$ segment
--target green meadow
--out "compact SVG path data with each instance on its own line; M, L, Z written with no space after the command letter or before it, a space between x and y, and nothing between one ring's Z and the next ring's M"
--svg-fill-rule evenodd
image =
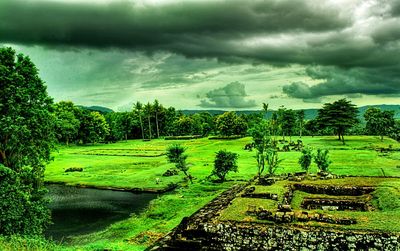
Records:
M147 142L136 140L111 144L101 144L82 146L60 146L58 152L54 153L54 160L46 167L45 180L51 182L62 182L71 185L86 185L102 187L156 189L162 189L173 183L179 183L183 181L183 175L167 177L161 176L165 171L175 166L167 162L167 158L163 155L168 145L176 143L182 144L187 148L188 160L190 173L196 178L196 182L202 182L211 172L216 151L225 149L239 154L239 172L228 174L228 180L247 180L256 174L256 169L255 151L244 150L245 144L250 143L252 138L244 138L236 140L210 140L206 138L190 140L166 140L158 139ZM376 149L385 148L400 149L400 143L388 138L381 142L378 137L368 136L347 136L345 146L334 137L302 137L304 144L315 149L320 148L329 150L332 163L329 170L335 174L346 175L379 176L400 176L400 151L381 153ZM288 173L301 171L298 161L301 152L292 151L290 152L279 152L279 157L282 161L277 173ZM83 168L84 172L65 172L65 170L72 167ZM316 172L318 168L312 163L311 172ZM160 179L157 185L156 178ZM293 137L295 141L299 138Z
M147 142L140 140L133 140L111 144L100 144L80 146L60 146L53 156L55 160L46 166L45 179L48 182L64 183L73 186L86 186L122 189L132 189L136 188L154 190L163 189L174 183L180 186L174 190L160 195L152 201L146 210L139 214L134 214L129 218L113 224L102 231L73 237L64 243L35 245L38 249L77 250L143 250L180 223L183 217L189 216L223 191L235 184L246 181L254 177L257 171L255 156L255 151L244 150L244 145L251 142L250 137L234 140L211 140L207 138L188 140L166 140L158 139ZM324 137L301 137L304 144L313 148L329 149L329 155L332 162L330 170L334 174L364 176L400 176L400 151L379 152L380 148L400 149L400 144L386 137L382 143L377 136L347 136L345 146L333 136ZM177 142L187 148L189 171L195 178L193 185L188 183L182 174L169 177L161 176L165 171L174 167L164 154L167 146ZM207 178L211 172L216 151L225 149L239 154L238 163L238 173L228 173L226 183L216 183ZM389 189L376 190L382 195L374 202L386 208L394 207L396 211L383 209L379 216L383 223L393 222L393 218L399 214L398 208L390 198L393 190L398 184L398 179L394 179L392 185L388 185ZM277 173L289 173L302 171L298 163L300 152L279 152L279 158L283 160ZM241 218L244 204L234 200L233 211L226 213L224 217ZM371 214L371 224L359 224L359 228L379 225L378 218ZM12 242L0 244L0 249L11 250ZM83 172L64 172L71 167L83 168ZM398 230L399 226L394 224L386 230ZM312 163L311 172L317 172L316 166ZM266 200L264 207L275 206ZM282 193L279 187L275 187L276 193ZM368 178L363 178L360 182L364 181L368 183ZM349 211L348 215L357 214ZM292 137L296 141L298 137Z

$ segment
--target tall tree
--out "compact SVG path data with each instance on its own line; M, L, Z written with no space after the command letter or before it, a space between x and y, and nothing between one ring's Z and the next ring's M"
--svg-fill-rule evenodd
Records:
M177 169L183 172L187 178L192 184L193 182L192 177L189 173L188 170L189 168L186 162L187 156L187 155L183 153L186 151L186 148L178 144L174 144L167 147L167 156L168 160L170 163L174 163Z
M17 53L11 48L0 48L0 171L0 235L21 234L32 235L41 234L49 219L49 214L44 197L45 191L43 184L43 177L46 163L50 161L50 153L54 146L55 138L54 128L55 120L53 113L52 99L48 96L45 84L39 77L38 70L28 57Z
M149 101L144 107L144 110L147 115L148 121L148 128L149 138L151 141L152 137L151 120L151 116L152 112L153 109L151 104L150 103Z
M143 106L138 100L134 106L134 113L138 115L140 123L142 138L144 141L144 130L142 118Z
M300 110L296 112L298 125L300 139L302 136L302 132L304 128L304 124L305 114L304 110Z
M71 102L66 101L62 101L55 104L54 107L54 112L56 119L56 129L58 141L66 143L67 146L71 140L76 139L79 130L80 122L75 115L78 112L75 110L79 109Z
M153 108L155 114L156 126L157 138L159 138L160 137L159 124L158 116L160 112L161 112L163 108L162 105L161 106L159 102L157 99L154 101Z
M332 128L336 131L339 140L342 140L343 145L345 144L344 135L346 131L353 126L358 123L357 114L358 114L358 110L354 104L349 101L345 99L341 99L332 103L328 103L324 104L323 108L318 111L317 119L320 127L328 127Z
M89 143L93 144L105 140L109 133L110 129L108 124L104 116L98 112L86 110L82 109L79 118L80 122L79 137L83 144Z
M230 112L226 112L223 114L218 116L216 120L216 127L220 134L224 136L239 135L243 135L246 133L247 129L247 125L244 119L236 114L236 113L232 111Z
M394 111L382 111L378 108L374 107L369 107L364 114L364 117L366 121L366 129L368 133L375 135L379 135L381 139L382 142L384 137L384 136L388 135L393 129L394 125L395 127Z
M256 125L252 128L249 130L251 137L252 135L254 145L256 150L256 155L255 157L257 161L257 176L260 177L264 171L266 162L266 158L267 152L269 148L273 147L273 143L270 138L267 121L263 120L262 122Z
M278 118L282 132L283 139L285 139L285 135L288 135L290 138L290 142L291 140L291 136L295 127L296 121L296 116L295 112L291 109L287 109L282 106L278 111Z

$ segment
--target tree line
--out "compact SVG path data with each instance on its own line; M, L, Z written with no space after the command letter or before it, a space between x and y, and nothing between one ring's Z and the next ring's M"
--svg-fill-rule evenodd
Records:
M55 130L58 142L68 144L72 142L80 144L103 142L114 142L122 140L135 139L149 140L167 136L186 136L190 135L205 136L211 135L230 136L250 136L256 127L266 123L271 136L275 141L278 137L291 140L292 135L304 136L325 135L336 135L345 145L345 135L377 135L381 137L388 136L398 140L400 136L400 122L395 120L393 111L382 111L378 108L372 107L367 110L364 115L365 123L361 123L358 117L358 108L345 98L331 103L327 103L319 110L316 118L311 120L305 120L304 110L296 110L288 109L282 106L267 120L268 105L264 103L262 112L256 112L252 114L238 114L232 111L213 116L208 112L201 112L190 115L186 115L172 107L166 108L156 100L151 103L144 104L137 102L129 112L117 112L101 113L97 111L92 111L75 105L69 101L62 101L54 104Z

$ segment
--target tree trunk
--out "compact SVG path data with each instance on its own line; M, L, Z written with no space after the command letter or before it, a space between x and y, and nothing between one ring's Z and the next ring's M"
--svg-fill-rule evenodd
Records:
M380 138L383 143L384 135L381 135Z
M1 162L4 166L8 167L7 159L5 151L0 151L1 158L2 162L1 160L0 164Z
M152 137L151 130L151 125L150 116L148 116L148 120L149 132L149 138L151 141Z
M343 145L345 145L344 135L342 134L341 136Z
M158 117L157 112L155 113L156 123L157 137L158 139L159 137L159 130Z
M144 127L143 129L143 124L141 115L139 115L139 117L141 128L142 138L144 141L144 129L143 131Z
M300 123L300 138L302 138L302 123Z

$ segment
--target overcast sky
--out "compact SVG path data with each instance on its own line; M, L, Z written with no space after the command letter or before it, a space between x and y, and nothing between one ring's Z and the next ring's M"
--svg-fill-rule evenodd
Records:
M137 101L146 102L157 99L166 106L173 106L180 109L223 109L227 110L260 109L262 101L274 108L284 105L289 108L319 108L324 103L346 97L358 105L375 104L400 104L400 0L251 0L84 0L0 0L0 44L14 47L19 52L29 55L40 71L40 75L47 82L49 94L57 101L70 100L81 105L100 105L119 110L130 108L132 103Z

